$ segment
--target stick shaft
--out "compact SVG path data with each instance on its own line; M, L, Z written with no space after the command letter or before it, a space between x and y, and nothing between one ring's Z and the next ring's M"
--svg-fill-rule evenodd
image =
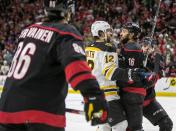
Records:
M76 109L66 108L66 112L76 114L85 115L85 112L81 110Z
M151 38L153 38L154 33L157 21L157 20L159 13L161 2L163 0L160 0L158 6L157 10L156 11L155 17L154 18L154 22L151 33Z

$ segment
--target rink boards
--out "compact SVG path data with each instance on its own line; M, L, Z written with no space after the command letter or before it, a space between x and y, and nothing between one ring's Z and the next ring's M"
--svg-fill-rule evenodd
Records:
M168 78L162 78L158 80L155 86L155 89L157 93L157 96L176 96L176 77L170 77ZM2 76L1 74L0 79L0 92L2 92L3 87L6 77L7 76ZM80 93L73 90L70 88L69 89L69 93L71 94L73 94Z
M168 78L162 78L158 80L155 86L156 94L158 96L168 96L170 97L175 96L176 98L176 77L170 77ZM74 89L69 88L69 93L71 94L75 94L80 92L77 91L72 90Z

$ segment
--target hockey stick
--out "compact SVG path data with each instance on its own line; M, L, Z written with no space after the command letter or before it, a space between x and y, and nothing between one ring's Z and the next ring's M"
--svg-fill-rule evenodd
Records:
M161 3L162 0L160 0L159 3L156 13L156 14L154 18L154 23L151 34L151 40L153 37L154 33L157 21L158 15L159 15L159 11ZM158 53L156 53L155 57L154 70L155 73L158 73L159 72L160 58L161 60L160 55L159 53Z
M169 83L169 85L165 88L162 90L166 90L169 89L172 85L172 81L175 80L171 78L173 77L169 78L171 77L168 77L165 82L167 83L169 79L170 80Z
M154 33L157 21L158 15L159 15L159 11L161 3L162 0L160 0L159 3L156 13L154 19L154 23L152 29L151 36L149 37L153 38Z
M165 88L162 89L165 90L166 90L170 88L170 82L169 85ZM167 83L169 79L169 77L168 77L165 82Z
M81 110L76 109L66 108L66 112L76 114L85 115L85 112Z
M80 115L85 115L85 112L83 110L73 109L70 108L66 108L66 112ZM103 114L103 112L94 112L93 115L94 118L100 118Z
M160 72L159 71L160 65L161 55L158 53L155 54L154 63L154 70L152 70L156 73Z
M158 7L156 11L156 13L154 19L154 23L152 29L150 38L152 39L154 34L157 21L158 15L159 15L159 11L161 3L162 0L160 0L159 3ZM159 70L159 65L155 64L155 68L154 72L158 72ZM148 66L147 65L148 55L147 55L145 60L144 61L144 67ZM157 61L155 59L155 63L158 63L158 57L159 59L158 55L156 56L157 58L156 57ZM151 42L150 44L152 44ZM158 53L157 52L157 54L158 54Z

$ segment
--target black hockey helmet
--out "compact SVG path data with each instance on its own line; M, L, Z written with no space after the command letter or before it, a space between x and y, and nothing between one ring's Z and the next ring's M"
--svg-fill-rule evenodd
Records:
M144 43L142 44L149 45L151 46L152 44L152 39L149 37L144 37L142 41Z
M73 13L74 13L75 3L75 1L73 0L44 0L44 3L45 13L48 17L57 18L64 18L67 14L68 12Z
M135 36L139 35L141 32L141 30L138 24L131 22L127 22L123 27L123 28L128 30L130 34L131 33L134 33Z

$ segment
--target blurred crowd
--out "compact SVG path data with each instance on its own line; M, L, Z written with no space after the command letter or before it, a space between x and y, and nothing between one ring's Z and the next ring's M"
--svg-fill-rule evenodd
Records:
M114 29L114 33L118 35L120 29L124 23L131 21L138 23L141 27L142 31L140 38L141 41L144 36L150 36L151 31L154 23L154 18L158 6L159 0L77 0L76 2L75 15L73 19L74 25L80 30L84 37L85 42L91 41L90 25L96 20L103 20L107 21L111 24ZM17 45L17 37L21 29L30 24L41 21L44 15L42 0L1 0L0 5L0 52L0 75L5 75L9 69L15 49ZM166 65L168 65L172 62L176 61L176 0L162 0L159 15L157 21L155 30L153 43L157 45L163 55Z

